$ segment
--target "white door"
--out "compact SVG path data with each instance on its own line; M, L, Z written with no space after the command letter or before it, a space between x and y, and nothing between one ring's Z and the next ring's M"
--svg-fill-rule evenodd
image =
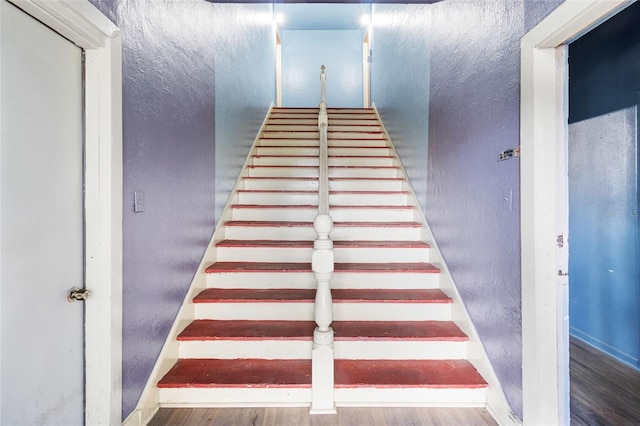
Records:
M70 303L65 299L70 287L84 287L83 189L82 50L6 1L0 0L0 89L1 93L0 144L0 314L1 329L0 382L1 403L0 425L81 425L84 421L84 397L83 302Z

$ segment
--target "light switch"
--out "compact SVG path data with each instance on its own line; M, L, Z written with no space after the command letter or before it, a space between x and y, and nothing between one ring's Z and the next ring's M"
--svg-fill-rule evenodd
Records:
M135 191L134 194L134 211L135 213L144 212L145 208L145 197L144 192L139 191Z

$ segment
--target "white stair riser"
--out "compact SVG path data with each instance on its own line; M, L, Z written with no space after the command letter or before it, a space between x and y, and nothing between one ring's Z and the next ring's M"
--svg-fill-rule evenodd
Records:
M316 146L271 146L260 146L256 147L256 155L269 155L300 156L318 156L319 150L320 149Z
M417 227L406 227L378 226L364 227L355 226L349 227L343 227L335 226L331 232L331 237L336 240L376 240L383 241L406 240L419 240L421 236L421 228Z
M318 178L318 167L314 166L307 166L303 167L249 167L248 172L250 177L307 177Z
M331 288L338 289L432 289L439 288L439 273L370 273L360 272L356 273L342 272L335 272L331 281ZM311 272L299 273L277 272L262 273L245 272L241 273L207 273L207 286L211 288L254 288L258 289L281 288L301 288L314 289L318 286L314 276Z
M293 140L284 138L266 138L262 137L259 142L257 146L301 146L308 147L306 146L315 147L319 147L319 139L317 138L297 139Z
M310 224L309 226L280 226L276 227L272 226L226 226L225 231L225 238L245 240L249 239L266 240L313 240L317 237L315 231ZM384 226L381 222L380 226L361 227L357 226L343 227L335 226L331 232L331 238L334 240L376 240L383 241L406 240L419 240L421 235L421 229L410 227L390 227Z
M312 125L317 126L318 122L318 117L306 118L275 118L272 116L267 123L268 126L277 125Z
M319 156L319 148L312 146L258 146L256 149L256 155L272 155L295 156ZM375 147L367 147L329 146L328 151L328 155L333 156L387 156L392 155L391 150L385 146Z
M274 156L253 156L251 160L252 165L260 166L263 165L291 166L316 166L317 168L319 162L317 157L302 157L298 156L292 157Z
M275 302L262 302L256 303L252 302L236 303L200 303L194 304L194 311L195 319L236 320L278 320L301 321L314 321L314 302L293 302L289 303Z
M317 205L318 201L318 194L313 192L303 193L264 192L238 192L238 200L239 204L274 205Z
M305 167L250 167L248 170L250 177L307 177L318 178L318 168L314 166L307 166ZM329 168L329 177L355 177L378 178L394 178L398 177L398 172L396 168L366 168L362 167L344 168L346 167L338 168Z
M318 179L286 178L275 179L269 178L244 178L242 182L242 189L249 190L275 190L298 191L318 191Z
M329 169L329 177L353 177L376 178L398 178L398 169L393 167L385 168L357 167L333 167Z
M238 192L239 204L276 205L317 205L318 199L318 195L314 192L302 193L280 192ZM374 206L397 205L407 205L408 201L408 194L404 193L391 193L336 193L330 194L330 205L335 206Z
M293 147L297 146L312 147L319 147L319 138L299 138L293 139L272 137L268 137L261 137L257 147L264 147L274 146L285 147ZM329 147L387 147L388 145L386 139L376 139L372 140L362 139L349 139L331 138L328 142Z
M270 272L269 273L249 272L242 273L206 273L206 279L207 287L212 288L244 288L267 289L301 288L306 289L316 289L317 283L312 272L304 273Z
M430 407L484 407L486 403L486 388L372 388L336 388L334 391L335 403L339 406L388 406L392 407L407 406Z
M370 140L381 139L385 139L384 133L376 132L370 132L372 133L364 132L355 132L337 131L333 131L329 128L328 137L329 142L333 139L365 139Z
M447 303L368 303L336 303L334 300L333 309L333 320L338 321L443 321L451 320L451 304Z
M266 165L289 166L318 166L318 158L313 156L309 157L295 156L285 157L287 156L254 156L251 160L251 164L257 166ZM344 157L338 156L328 158L328 165L331 166L394 166L394 158L382 156L370 157L354 157L348 156Z
M276 179L270 178L244 178L242 184L244 190L274 190L297 191L318 191L318 180L311 178L280 178ZM380 180L374 179L340 178L334 178L329 180L329 189L332 191L399 191L403 190L404 181L395 179Z
M377 118L374 113L360 114L342 113L332 112L328 112L328 117L330 121L333 120L376 120Z
M395 193L343 193L338 193L330 194L330 202L332 206L348 206L352 205L359 206L373 206L396 205L400 205L404 206L408 204L408 194L395 192Z
M451 320L451 304L442 303L333 303L333 320L338 321L443 321ZM247 302L245 303L200 303L194 304L194 311L195 319L234 320L273 320L314 321L314 302L306 302L285 303L277 302L263 302L257 303Z
M281 131L263 132L260 137L267 138L272 138L295 139L319 139L319 132L316 128L315 130L305 131L295 132L297 131Z
M312 336L307 340L285 340L281 339L265 340L242 340L238 339L232 340L190 341L181 341L179 347L179 358L206 358L227 359L248 358L271 359L310 359L312 348Z
M278 227L268 226L225 226L225 239L240 240L246 240L250 239L259 240L306 240L310 241L315 239L315 232L311 225L302 227L296 226L282 226Z
M276 125L280 126L285 125L313 125L317 127L318 121L318 117L316 116L312 118L273 118L273 117L268 120L268 126ZM375 118L371 119L340 119L334 118L329 124L332 126L347 126L351 125L370 126L378 126L379 124Z
M334 157L328 157L328 166L333 166L394 166L395 159L392 157L383 157L385 156L377 157Z
M379 248L334 248L335 262L344 263L384 263L429 262L429 248L405 248L401 249ZM238 247L217 247L217 261L245 261L268 262L281 262L284 258L289 262L308 262L311 257L312 249L308 248Z
M201 388L159 388L159 404L164 407L246 407L255 406L281 406L285 407L308 406L311 401L311 388L277 388L229 387Z
M297 132L302 131L311 132L319 130L318 129L317 121L316 123L304 123L282 124L272 124L270 123L265 126L265 131L272 132L278 131L289 132ZM376 125L366 125L366 123L357 123L349 125L340 124L336 124L329 122L329 130L332 131L361 132L379 132L382 130L380 126Z
M465 359L467 356L467 341L415 341L381 340L374 341L370 340L335 340L334 342L334 355L335 359L377 359L394 360L409 359L413 360L422 359L444 360L455 359Z
M253 208L249 207L237 208L233 208L231 217L235 220L300 221L313 221L318 213L317 206L305 208ZM330 212L332 218L335 222L348 221L357 221L365 218L371 222L388 222L411 221L414 219L414 212L412 208L400 209L368 208L351 209L350 208L332 208Z
M428 359L438 360L459 359L465 359L467 355L467 341L405 341L383 340L376 341L368 340L336 340L334 343L335 359ZM181 341L179 345L179 358L206 358L227 359L248 358L271 359L311 359L312 341L311 337L307 340L288 340L284 339L262 340L241 340Z

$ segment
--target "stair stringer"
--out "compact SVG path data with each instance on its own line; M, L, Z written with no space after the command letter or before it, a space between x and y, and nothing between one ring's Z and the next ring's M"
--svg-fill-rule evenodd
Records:
M192 301L195 296L207 287L205 270L210 265L216 262L216 243L224 240L225 222L231 219L232 210L231 205L238 202L237 190L242 184L243 179L249 172L247 167L256 151L262 134L274 107L273 102L269 108L259 130L249 151L222 213L215 226L214 232L174 321L156 362L134 411L123 421L123 426L142 426L148 423L160 408L159 389L156 384L171 368L179 358L179 342L176 336L195 318L194 307Z
M395 161L399 169L399 173L404 179L406 190L410 192L409 202L415 209L414 220L422 225L422 241L430 243L430 263L440 269L440 288L444 291L453 299L452 312L452 319L469 338L467 349L467 358L476 368L488 383L486 407L489 412L500 425L518 425L522 424L517 415L511 410L503 390L469 314L450 272L431 229L427 221L426 216L419 202L405 168L378 112L377 107L373 104L373 108L389 145L395 156Z

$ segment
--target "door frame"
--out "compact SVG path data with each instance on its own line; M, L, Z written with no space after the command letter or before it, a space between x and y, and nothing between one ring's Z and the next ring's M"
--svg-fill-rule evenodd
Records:
M567 160L568 140L568 44L634 2L636 0L567 0L521 39L521 266L522 288L523 382L523 415L525 424L569 424L569 399L568 278L568 164Z
M118 28L96 8L86 0L8 0L13 4L62 35L85 51L85 287L91 291L91 296L85 303L85 424L120 425L122 418L122 179L122 35Z

